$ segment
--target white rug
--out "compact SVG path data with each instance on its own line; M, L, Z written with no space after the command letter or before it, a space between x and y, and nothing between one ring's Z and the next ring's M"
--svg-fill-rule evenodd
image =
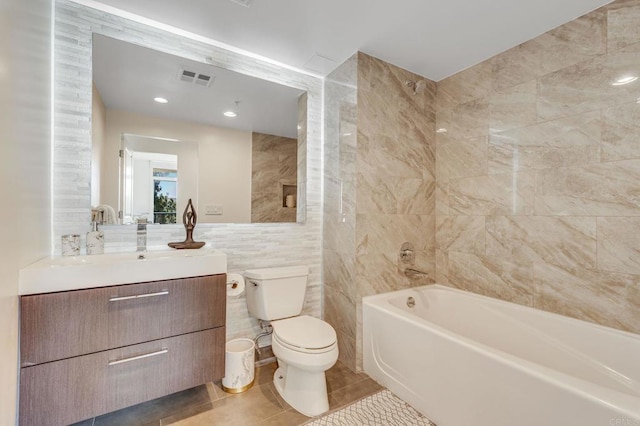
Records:
M407 403L396 396L388 390L383 390L351 404L337 411L328 414L318 419L310 421L305 425L314 426L363 426L367 425L376 426L407 426L411 425L420 426L436 426Z

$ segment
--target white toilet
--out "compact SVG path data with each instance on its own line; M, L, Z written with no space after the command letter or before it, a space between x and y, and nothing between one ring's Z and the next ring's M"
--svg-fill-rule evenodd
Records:
M286 402L302 414L313 417L329 410L325 376L325 372L336 363L338 356L337 336L334 329L327 323L319 319L305 315L300 316L303 307L309 270L307 266L245 270L247 303L249 313L254 317L266 321L270 321L273 328L272 341L272 350L278 361L278 368L274 375L274 384L279 393Z

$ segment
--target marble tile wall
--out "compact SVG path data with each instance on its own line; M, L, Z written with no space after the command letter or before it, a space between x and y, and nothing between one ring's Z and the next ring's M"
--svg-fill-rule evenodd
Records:
M252 166L251 189L251 222L258 223L296 222L296 209L284 206L283 198L284 192L283 185L296 187L297 173L297 140L290 138L253 132L252 137Z
M620 87L610 84L623 76L640 74L640 0L618 0L437 83L437 129L445 129L436 134L436 282L613 327L640 333L640 157L640 80Z
M356 241L357 343L362 343L362 324L361 299L366 296L435 282L435 222L435 178L436 174L435 155L435 105L436 83L363 53L358 53L356 196ZM415 246L415 263L406 266L399 259L400 248L405 241ZM407 267L423 271L425 276L409 278L403 273ZM410 83L424 81L426 90L416 94ZM362 369L362 350L357 348L356 369Z
M321 248L322 240L322 130L321 126L322 104L322 80L281 66L220 48L214 45L172 33L66 0L55 0L55 65L54 116L53 213L54 243L65 233L85 233L89 228L90 215L91 127L91 62L92 34L96 33L198 61L208 61L214 65L306 91L299 104L308 106L300 114L303 136L298 138L298 206L298 223L250 224L198 224L194 233L195 238L227 253L229 272L239 272L252 268L298 265L309 265L310 273L303 312L318 317L322 316ZM256 320L248 316L245 296L229 297L227 305L227 338L254 337L260 330ZM104 228L107 251L131 250L136 244L134 227L110 226ZM185 238L183 225L150 225L148 229L148 246L164 246L168 242Z
M354 370L362 370L361 325L361 301L364 296L435 282L435 83L427 80L424 92L415 94L407 82L419 82L424 78L362 53L357 53L328 77L325 83L325 171L324 248L325 317L338 331L342 362ZM407 266L399 262L400 247L405 242L412 242L416 249L416 261L411 267L425 272L424 276L410 279L402 273Z
M356 195L355 190L356 176L357 98L357 55L354 55L329 75L325 80L325 122L324 167L323 249L324 319L333 326L337 333L339 349L339 359L352 370L356 370L356 311L357 299L355 258L356 254L355 228L356 224Z

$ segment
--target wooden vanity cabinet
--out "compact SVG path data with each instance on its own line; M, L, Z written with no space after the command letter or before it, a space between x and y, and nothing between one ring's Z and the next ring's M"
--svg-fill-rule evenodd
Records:
M224 376L226 300L226 275L209 276L25 296L21 296L21 324L20 425L65 425L220 379Z

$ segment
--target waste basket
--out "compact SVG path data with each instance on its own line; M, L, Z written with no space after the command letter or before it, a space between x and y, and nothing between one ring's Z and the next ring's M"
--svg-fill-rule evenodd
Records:
M254 382L255 376L255 344L252 339L244 338L230 340L226 343L225 364L225 376L222 380L222 388L225 392L232 393L241 393L251 388Z

